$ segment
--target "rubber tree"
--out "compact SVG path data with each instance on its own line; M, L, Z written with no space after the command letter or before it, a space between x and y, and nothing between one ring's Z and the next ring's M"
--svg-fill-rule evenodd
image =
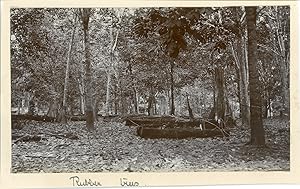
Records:
M85 111L86 119L86 124L87 128L89 131L94 129L93 107L92 104L93 100L92 91L92 85L91 87L92 81L91 65L90 50L89 27L89 23L90 17L92 12L90 8L81 8L83 9L79 9L81 19L83 28L84 48L84 52L85 72L85 82L86 80L85 91L86 96L85 103L86 107Z
M240 8L236 7L233 7L234 19L236 26L237 31L235 40L232 42L231 47L232 54L234 58L235 62L238 81L238 89L239 93L238 95L239 99L240 111L240 116L242 120L243 125L245 126L249 126L250 114L249 98L248 87L248 69L245 51L242 49L247 49L246 46L245 34L246 34L244 27L242 27L242 19L244 14L241 16L238 14L239 12L244 13L244 11L239 11Z
M248 59L249 75L250 109L250 120L251 136L249 144L263 146L265 145L265 132L263 127L262 116L262 103L261 88L261 84L259 78L258 70L257 65L258 64L257 59L257 51L256 18L257 16L256 11L256 7L252 6L250 7L246 7L246 19L247 23L248 41L247 39L248 47Z
M61 122L63 123L67 123L66 113L67 111L67 96L68 88L69 76L69 72L70 62L73 45L74 38L76 29L76 18L77 20L76 14L74 14L73 25L72 31L69 44L67 58L65 74L64 85L63 95L63 99L61 115Z

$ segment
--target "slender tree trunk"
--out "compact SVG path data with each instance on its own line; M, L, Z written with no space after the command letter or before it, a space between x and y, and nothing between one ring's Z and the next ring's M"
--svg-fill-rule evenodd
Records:
M192 109L190 106L188 94L186 93L187 106L189 114L189 118L192 119L194 119L194 117Z
M242 102L241 97L242 99L241 90L241 86L240 84L241 80L240 82L241 78L239 68L237 68L236 71L237 76L236 83L238 84L237 87L238 94L237 94L239 105L239 117L242 118Z
M147 111L148 109L148 115L151 116L154 114L154 96L153 92L154 94L153 89L153 87L151 86L149 94L148 102L148 106Z
M138 110L139 112L138 107L138 97L136 84L135 84L136 82L132 72L132 67L130 63L128 66L128 68L129 72L132 85L133 99L134 109L134 113L137 114L139 113Z
M290 103L289 100L289 87L288 83L289 71L287 68L286 62L284 58L280 58L280 56L277 61L280 66L280 75L282 86L281 91L282 101L283 107L281 112L279 113L282 115L284 115L284 111L289 116Z
M80 80L78 80L79 84L80 98L80 112L83 116L85 113L85 98L84 87L84 83L82 78L80 82Z
M83 116L85 113L85 89L84 74L85 70L84 69L84 64L82 63L84 63L83 61L80 65L80 78L78 78L78 86L80 94L80 112Z
M29 102L28 115L35 115L35 103L32 98Z
M170 94L170 90L167 90L166 93L166 114L169 115L170 111L171 107L170 109L171 105L170 107L171 101Z
M179 115L183 114L182 113L182 105L183 107L182 103L183 105L182 100L182 93L180 93L178 97L177 113Z
M240 116L242 120L243 125L248 126L249 126L250 122L250 102L248 90L248 83L247 72L248 72L246 64L247 64L245 51L242 50L247 48L246 47L245 42L243 39L243 35L241 34L245 33L243 28L240 23L240 17L238 13L238 8L234 6L235 20L236 24L237 22L237 26L236 26L239 30L238 36L237 37L235 49L233 45L232 48L232 53L234 57L236 64L238 79L239 98L240 112Z
M242 44L241 48L245 50L243 51L242 52L241 71L240 70L242 81L242 85L243 87L241 89L242 95L243 113L244 111L243 117L244 121L243 122L246 126L250 126L250 103L249 84L249 70L247 52L248 54L247 48L248 50L247 43L245 35L246 37L246 31L244 31L244 34L241 39Z
M224 91L225 91L224 71L221 66L220 66L219 66L215 68L215 73L216 91L216 104L214 105L215 107L215 113L217 117L217 119L222 119L220 120L224 121L226 104L225 99Z
M264 107L262 108L263 112L263 118L267 118L268 116L268 100L269 99L265 98L264 97L263 102Z
M269 98L268 92L265 90L267 89L263 90L262 101L263 101L262 104L263 102L262 110L263 118L267 118L268 116L268 112Z
M118 115L119 110L117 109L119 109L118 104L119 106L119 101L117 91L115 91L114 96L114 114L117 115Z
M170 66L170 72L171 88L171 108L170 113L171 115L175 115L175 111L174 96L174 80L173 76L174 72L174 62L171 61Z
M241 76L239 86L240 84L240 90L241 102L240 106L242 118L242 121L243 125L248 126L249 126L250 122L250 99L248 91L248 85L247 76L246 72L247 72L245 64L247 62L243 61L240 63L242 63L240 69Z
M138 114L138 103L137 100L138 102L137 96L137 92L135 87L133 87L133 94L134 108L134 113L137 114Z
M85 66L86 71L85 75L86 85L86 91L85 89L86 98L85 102L86 104L86 108L85 112L86 116L86 125L89 131L94 129L94 123L92 102L93 102L91 79L92 79L90 56L89 34L89 21L91 12L91 8L84 8L82 9L81 10L81 15L83 28L84 38L84 50Z
M21 114L21 113L22 99L18 99L18 106L17 115Z
M67 123L66 115L67 109L67 94L68 90L69 72L69 68L71 56L73 45L74 38L76 27L76 15L74 14L73 28L69 44L68 52L67 57L66 67L65 74L64 86L63 95L63 100L62 107L61 118L62 118L61 122L63 123Z
M202 115L202 100L200 95L199 97L198 95L197 100L198 113L201 117Z
M240 84L239 82L240 88L241 102L240 106L242 117L242 121L245 126L249 126L250 122L250 100L248 90L247 68L246 63L246 59L244 54L242 50L244 45L240 44L242 43L242 38L241 36L238 40L237 47L238 51L238 55L240 62L239 73L240 71Z
M74 104L74 100L73 99L70 103L70 115L73 116L74 114L74 106L75 108Z
M95 122L98 121L98 103L97 99L94 99L93 114L94 120Z
M113 31L113 27L112 25L110 29L111 43L110 60L110 66L107 71L107 80L106 97L106 115L109 115L111 113L110 110L110 102L111 90L110 92L111 82L112 72L114 68L114 51L117 45L119 32L118 30L114 39Z
M113 28L111 25L110 32L111 41L110 58L110 63L109 67L110 66L107 71L107 77L106 94L106 98L105 111L106 115L110 115L111 111L110 113L110 100L111 92L110 90L111 86L111 82L112 72L111 74L113 67L113 54L114 48L113 50L114 43Z
M58 121L58 110L59 108L58 101L59 100L55 99L49 103L49 105L50 103L49 108L46 115L49 117L52 117L57 119Z
M51 102L49 106L48 110L46 114L48 117L54 117L53 112L53 107L52 109L53 105L53 102Z
M120 101L122 97L121 86L121 81L118 75L115 77L117 78L117 82L115 83L117 83L115 91L115 115L121 114L120 113L121 111L120 110L121 104L120 106Z
M272 113L271 100L272 99L268 98L268 107L267 105L268 111L268 117L272 117Z
M110 105L109 107L110 103L110 94L111 78L111 74L109 70L108 69L107 77L106 92L106 96L105 111L106 115L109 115L110 113Z
M127 114L127 105L128 101L127 103L127 98L123 96L122 103L122 114Z
M262 116L262 108L261 85L259 79L257 67L257 56L256 23L256 7L246 7L246 18L247 22L248 40L248 58L249 76L249 80L250 102L250 121L251 135L250 144L257 145L265 145L265 132L263 127Z
M283 115L285 113L289 116L290 107L289 90L289 70L288 66L289 62L289 51L288 47L287 47L284 39L284 35L288 31L284 30L289 26L283 25L282 24L282 20L281 22L280 16L282 9L279 9L281 8L274 6L275 10L276 22L275 21L276 28L274 32L275 34L275 43L276 41L278 51L280 54L277 61L279 61L281 78L281 83L282 89L281 93L283 106L283 111L285 111L280 113Z
M154 103L153 101L154 109L154 115L157 115L157 105L156 100L154 95Z
M122 86L120 88L120 96L119 107L120 109L119 110L120 114L124 114L124 107L123 103L124 99L123 95Z
M139 114L140 113L139 110L139 93L136 89L136 113Z
M25 104L26 100L23 98L21 102L21 110L20 114L24 114L25 110Z

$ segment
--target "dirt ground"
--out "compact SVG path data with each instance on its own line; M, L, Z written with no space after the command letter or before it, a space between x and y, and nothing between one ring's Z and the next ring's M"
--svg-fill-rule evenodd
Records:
M189 171L289 171L290 165L290 145L289 140L290 136L289 121L285 119L277 118L264 120L264 127L266 131L266 139L267 147L263 148L258 148L244 144L249 140L249 130L238 126L232 129L229 137L223 138L199 138L177 139L144 139L136 135L136 128L125 126L124 123L116 122L108 122L100 121L96 123L96 129L94 133L89 133L85 128L85 122L71 122L67 124L49 123L31 121L24 126L21 130L12 130L12 134L21 136L30 135L35 135L41 137L41 140L36 142L17 142L18 139L12 140L12 166L11 171L14 173L25 173L44 172L48 173L87 172L166 172ZM68 133L78 137L78 139L73 139L61 136Z

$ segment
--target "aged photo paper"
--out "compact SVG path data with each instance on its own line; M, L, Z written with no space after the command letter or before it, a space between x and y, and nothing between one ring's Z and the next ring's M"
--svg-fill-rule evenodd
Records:
M298 57L299 46L298 7L296 1L150 1L113 1L3 0L1 4L1 168L0 188L39 188L108 187L185 186L243 184L300 184L299 72Z

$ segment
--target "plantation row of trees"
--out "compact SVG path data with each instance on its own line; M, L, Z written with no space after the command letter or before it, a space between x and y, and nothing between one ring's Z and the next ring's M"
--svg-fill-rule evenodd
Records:
M259 136L251 139L251 143L264 143L262 121L262 117L289 114L289 69L290 51L289 26L290 20L289 7L285 6L275 7L228 7L184 8L173 7L153 8L119 8L49 9L43 8L11 9L11 42L12 106L17 113L42 114L58 118L65 123L70 115L85 114L87 118L87 128L92 129L98 114L107 115L142 114L155 115L187 115L191 117L211 117L221 120L229 118L241 118L244 125L251 125L253 136Z

